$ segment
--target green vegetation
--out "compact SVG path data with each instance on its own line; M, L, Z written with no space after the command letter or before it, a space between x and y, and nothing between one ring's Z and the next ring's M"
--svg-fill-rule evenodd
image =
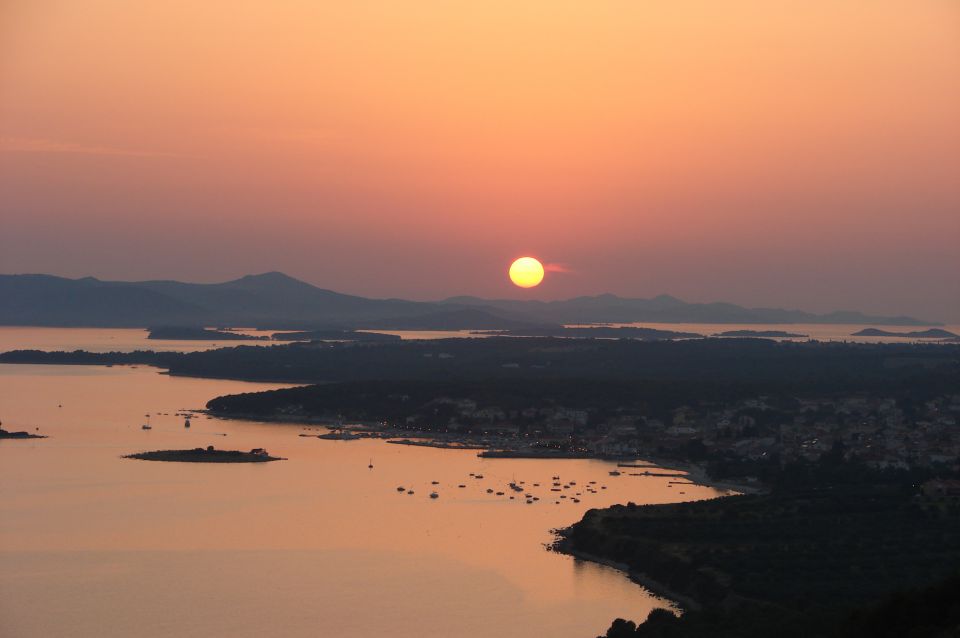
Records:
M666 341L500 337L483 339L452 339L374 343L295 343L270 347L244 346L188 353L137 352L115 353L15 351L0 354L0 363L148 364L162 367L177 375L254 380L326 383L378 379L428 380L547 379L597 379L607 381L653 380L657 382L694 381L708 394L734 385L749 389L755 394L789 395L867 391L894 396L915 390L943 394L960 386L960 346L943 344L856 344L775 342L763 339L702 339Z
M900 591L886 596L879 602L810 622L803 618L795 619L797 624L785 628L781 611L772 606L757 605L727 613L716 611L678 618L664 609L655 609L641 625L624 619L615 619L604 638L691 638L701 636L715 638L765 638L771 635L834 638L956 638L960 624L960 575L954 575L927 587Z
M816 464L785 470L782 481L770 494L737 496L691 503L644 506L630 504L589 511L582 520L564 532L560 548L590 554L620 563L701 604L701 609L688 611L679 618L658 612L634 630L624 620L614 624L607 636L745 638L776 635L783 637L854 635L839 628L867 622L869 615L851 616L897 590L919 587L952 574L960 567L960 503L931 503L921 497L916 483L926 477L922 472L878 472L831 456Z

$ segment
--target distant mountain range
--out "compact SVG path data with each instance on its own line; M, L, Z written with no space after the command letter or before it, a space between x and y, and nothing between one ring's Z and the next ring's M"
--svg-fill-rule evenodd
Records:
M533 321L543 321L566 324L589 323L629 323L633 322L783 324L796 323L819 324L850 324L920 326L942 325L906 316L887 317L867 315L853 311L838 311L821 315L802 311L765 308L748 308L728 303L689 303L668 295L662 295L649 299L625 298L610 294L547 302L539 301L491 300L472 297L453 297L441 303L494 309Z
M726 303L688 303L664 294L651 299L630 299L608 294L552 302L479 299L475 297L456 297L437 302L419 302L397 299L372 299L321 289L276 271L216 284L200 284L171 281L119 282L91 278L70 279L47 275L0 275L0 325L123 327L176 326L236 326L281 329L355 328L436 330L481 329L517 330L574 323L618 323L641 322L688 323L838 323L915 326L940 325L909 317L877 317L855 312L837 312L821 315L794 310L748 308Z

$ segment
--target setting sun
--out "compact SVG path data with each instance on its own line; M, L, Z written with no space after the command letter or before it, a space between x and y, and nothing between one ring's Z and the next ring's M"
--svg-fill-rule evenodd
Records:
M509 276L512 282L516 285L523 288L529 288L534 287L540 284L544 277L544 268L540 261L532 257L520 257L511 264L509 271Z

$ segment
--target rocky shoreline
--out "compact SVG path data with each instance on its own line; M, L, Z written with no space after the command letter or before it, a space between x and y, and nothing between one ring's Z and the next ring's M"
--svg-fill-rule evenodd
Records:
M576 560L588 561L618 570L635 583L643 587L656 596L669 601L673 605L671 609L682 614L685 610L698 611L702 609L700 603L688 596L679 593L660 582L643 573L633 570L627 565L587 552L575 549L566 534L569 528L554 530L558 539L550 546L551 551L570 556Z

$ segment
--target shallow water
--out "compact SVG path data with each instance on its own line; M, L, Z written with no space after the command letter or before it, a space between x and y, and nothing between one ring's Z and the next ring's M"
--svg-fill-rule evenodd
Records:
M360 636L589 637L603 632L615 616L641 619L654 607L667 605L613 570L546 551L551 529L576 522L588 508L629 501L649 503L711 497L720 493L708 487L668 485L669 478L609 476L612 464L603 461L479 459L474 452L392 445L379 440L329 441L300 437L303 426L195 418L187 430L176 410L201 407L218 394L277 388L282 385L170 377L153 368L0 365L0 416L7 430L39 429L51 439L0 441L0 636ZM216 465L148 462L120 458L137 450L210 446L235 449L262 447L289 460L271 463ZM549 498L553 475L578 484L562 493L582 492L581 503ZM517 478L543 499L534 505L511 499L506 483ZM608 487L594 495L581 490L592 479ZM149 412L153 430L139 428ZM395 491L399 485L415 490L413 496ZM487 487L508 495L487 494Z

